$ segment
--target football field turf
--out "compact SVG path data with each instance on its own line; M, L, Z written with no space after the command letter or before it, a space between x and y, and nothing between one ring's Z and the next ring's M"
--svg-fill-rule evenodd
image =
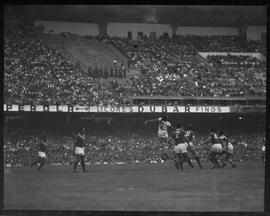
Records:
M264 201L264 164L261 162L245 162L241 163L237 163L237 167L233 169L228 167L221 169L212 170L210 164L204 163L204 169L199 170L196 163L194 169L188 168L186 164L183 172L176 170L172 163L156 164L100 165L93 165L87 166L88 172L82 174L80 165L78 168L79 173L72 173L72 166L55 167L45 166L41 172L38 172L36 168L22 167L24 168L5 168L4 181L4 208L8 210L21 209L25 210L30 209L43 210L47 209L54 210L119 210L126 211L130 210L135 211L263 211Z

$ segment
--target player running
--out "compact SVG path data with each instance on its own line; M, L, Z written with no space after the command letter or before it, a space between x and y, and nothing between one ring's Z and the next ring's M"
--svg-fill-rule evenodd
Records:
M158 122L158 134L159 142L164 145L165 143L165 151L167 150L168 146L169 137L168 132L168 127L170 127L172 126L170 122L168 120L168 116L163 116L162 118L154 119L145 121L144 124L147 124L151 122ZM161 158L165 161L169 159L169 156L167 152L163 152L165 153L162 153Z
M196 141L195 139L195 135L193 131L192 130L192 125L188 125L188 130L187 130L185 135L188 141L189 147L188 145L188 150L193 156L197 162L200 169L202 169L202 168L199 157L198 158L197 154L195 150L195 146L194 145Z
M222 166L220 167L225 167L227 164L224 162L226 161L231 164L231 168L235 168L236 166L232 161L231 156L232 158L233 152L233 146L231 142L229 142L228 138L225 136L222 130L220 130L219 133L219 138L221 145L222 143L223 149L221 155L222 159L221 157Z
M174 142L174 151L177 156L177 158L175 162L176 167L178 170L180 166L181 171L183 171L183 163L186 162L193 168L194 167L189 157L188 156L187 151L188 145L189 147L188 141L185 135L187 133L181 125L181 123L177 123L176 130L172 132L171 137Z
M46 157L47 147L47 139L45 135L44 134L41 138L41 141L38 146L38 157L37 161L33 162L30 166L31 167L35 166L39 164L38 169L40 171L42 170L40 169L44 166Z
M84 159L85 151L85 146L86 148L85 141L85 130L84 128L80 128L78 134L76 135L76 139L73 148L73 154L75 155L75 159L73 168L73 172L77 172L76 169L77 166L80 161L83 171L83 172L87 172L85 168L85 157Z
M207 141L202 144L206 144L210 142L212 143L211 150L210 149L209 159L214 166L213 165L212 169L219 168L221 167L219 163L218 162L218 157L221 155L222 151L222 146L221 144L218 136L215 129L212 128L210 131L209 137L208 137Z

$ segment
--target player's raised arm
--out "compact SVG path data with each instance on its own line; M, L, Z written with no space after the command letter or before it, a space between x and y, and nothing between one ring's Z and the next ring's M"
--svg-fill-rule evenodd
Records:
M174 130L178 129L172 125L170 127Z
M80 134L80 132L77 136L77 138L81 140L81 141L85 141L85 135L84 134Z
M147 124L151 122L156 122L161 120L161 118L157 118L159 119L155 119L147 120L143 123L146 124Z
M202 145L205 145L209 143L210 141L211 143L211 137L207 137L209 138L204 142L203 141Z

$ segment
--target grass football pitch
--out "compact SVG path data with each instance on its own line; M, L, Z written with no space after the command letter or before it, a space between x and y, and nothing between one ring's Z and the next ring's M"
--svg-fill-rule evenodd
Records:
M233 169L228 166L222 169L212 170L210 163L203 163L204 169L200 170L196 165L194 169L188 168L186 164L183 172L176 170L172 163L156 164L99 165L93 165L87 166L88 173L82 173L79 165L77 169L79 173L72 173L72 166L54 167L46 165L40 173L36 168L24 167L5 168L4 173L4 209L9 210L74 210L137 211L263 211L264 203L264 163L259 162L247 162L237 163L237 167Z

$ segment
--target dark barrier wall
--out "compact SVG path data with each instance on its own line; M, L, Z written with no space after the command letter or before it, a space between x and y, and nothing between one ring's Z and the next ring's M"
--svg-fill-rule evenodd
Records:
M80 127L84 127L89 131L97 132L100 131L114 132L127 130L139 132L155 132L157 129L157 123L149 123L148 125L144 125L144 120L153 119L163 116L156 114L88 114L68 114L38 113L32 114L24 113L20 115L8 114L5 115L5 131L17 130L18 129L43 130L70 132L74 131ZM247 132L251 131L262 132L265 130L265 115L261 113L256 114L225 114L221 115L211 114L174 114L168 115L170 122L175 125L177 122L181 122L185 126L192 124L195 131L207 132L212 127L225 130L229 132L238 131L242 131Z

